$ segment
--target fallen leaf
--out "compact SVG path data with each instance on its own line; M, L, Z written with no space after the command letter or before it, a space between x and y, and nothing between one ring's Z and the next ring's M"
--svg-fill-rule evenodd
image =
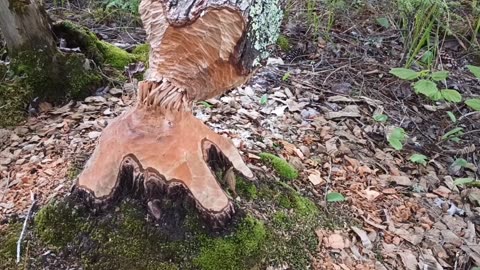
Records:
M357 105L347 105L343 110L336 112L328 112L325 114L325 118L329 120L331 120L339 118L354 118L361 117L359 109Z
M451 190L450 190L444 186L439 186L438 188L432 191L435 194L445 198L449 198L448 197L451 192Z
M327 239L326 245L334 249L344 249L345 247L345 243L343 238L342 235L338 234L331 234Z
M376 199L377 197L381 195L381 193L377 191L371 189L371 187L368 187L368 188L362 191L363 198L364 196L368 201L372 201Z
M310 175L308 177L309 180L314 186L322 184L325 182L323 178L322 180L321 173L317 170L310 170Z
M411 270L417 270L418 262L415 255L410 251L408 250L401 250L403 251L398 253L398 254L401 258L404 265L406 269Z
M351 228L360 238L362 242L362 245L367 249L372 249L373 247L373 246L366 232L365 231L358 228L354 226L351 227Z

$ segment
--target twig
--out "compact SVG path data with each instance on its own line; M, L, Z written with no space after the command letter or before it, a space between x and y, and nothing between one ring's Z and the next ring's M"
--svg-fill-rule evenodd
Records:
M32 203L31 204L24 222L22 230L19 238L17 242L17 257L16 262L17 264L20 262L21 252L21 243L24 237L24 236L29 218L31 214L32 210L36 203L35 193L34 195L34 193L30 191Z

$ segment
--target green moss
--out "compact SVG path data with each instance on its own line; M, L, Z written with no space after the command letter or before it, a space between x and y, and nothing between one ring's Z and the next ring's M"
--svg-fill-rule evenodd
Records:
M52 102L62 101L69 98L83 98L92 93L101 82L101 78L98 72L90 69L83 55L74 53L68 54L57 52L53 55L38 51L21 51L12 61L12 69L14 74L18 76L21 83L31 93L30 97L40 97L41 100L54 101ZM22 101L27 103L31 100L24 100Z
M269 153L260 153L259 157L260 155L261 160L271 165L282 178L289 180L293 180L297 178L298 176L298 171L291 165L285 160L279 157Z
M100 51L104 58L106 63L117 69L122 69L130 63L138 61L140 57L129 53L124 50L117 47L107 42L96 40L96 46Z
M75 24L69 21L64 21L55 25L54 26L54 31L63 37L71 43L70 46L74 47L76 46L80 47L87 57L94 60L97 64L108 64L113 67L122 70L129 64L141 60L143 56L129 53L107 42L99 40L94 33L83 27Z
M82 221L80 214L74 209L63 203L54 202L42 208L37 214L35 218L35 230L40 239L46 243L55 247L63 247L74 240L75 236L88 228L86 223Z
M278 39L277 40L277 44L283 51L288 52L290 49L290 43L288 38L284 35L279 35Z
M102 79L99 73L95 71L91 70L87 70L83 68L86 60L83 55L77 54L70 54L66 59L64 67L65 73L65 78L68 83L67 98L77 99L76 100L85 98L96 86L100 85Z
M252 183L247 181L240 177L237 177L236 186L236 190L240 197L244 198L248 200L255 200L257 197L257 190L256 186Z
M264 245L267 234L264 224L248 215L239 226L237 230L233 235L216 239L206 239L203 243L198 257L194 260L194 264L204 270L228 269L250 269L259 263L260 254L264 252Z
M145 63L148 63L149 53L150 49L150 45L148 44L142 44L135 47L135 49L131 52L138 57L138 59Z
M0 115L2 116L0 119L0 127L5 127L12 126L16 125L25 119L26 115L26 110L28 103L32 96L32 92L28 89L23 86L19 83L15 81L9 82L0 82Z
M0 269L8 269L13 266L16 258L16 254L17 242L21 232L22 228L22 223L15 223L13 224L9 224L7 228L3 231L0 231Z
M318 243L314 230L323 225L325 218L314 203L283 182L261 181L254 184L239 178L237 190L239 195L249 199L248 205L261 212L262 221L248 211L245 215L240 213L223 232L210 232L195 211L186 205L183 219L176 211L169 214L171 209L179 209L179 205L174 201L165 201L161 212L169 217L157 225L146 219L144 205L137 201L124 201L112 212L93 214L81 210L75 207L55 203L47 206L41 210L35 219L35 231L39 238L68 253L69 248L74 248L76 254L80 254L80 263L84 269L201 269L264 269L268 266L277 266L287 263L290 269L308 269L310 265L310 256L314 253ZM173 222L171 226L164 227L165 222ZM68 260L78 260L75 255ZM240 209L246 209L244 204Z

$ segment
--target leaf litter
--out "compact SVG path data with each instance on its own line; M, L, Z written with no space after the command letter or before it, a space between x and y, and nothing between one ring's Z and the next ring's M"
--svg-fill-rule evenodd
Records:
M228 135L240 150L250 165L272 177L276 177L272 171L260 163L258 154L262 152L276 152L290 162L301 164L300 177L290 183L329 211L339 208L357 226L345 225L334 228L319 228L315 231L320 245L312 267L316 269L466 269L472 265L480 265L480 252L477 227L480 223L480 193L475 186L455 185L455 179L472 178L479 171L477 166L479 141L474 135L466 136L461 147L450 142L438 143L442 136L438 131L440 126L445 126L444 120L438 116L439 111L452 108L422 104L414 98L411 88L390 78L388 67L401 53L396 39L390 39L391 32L386 31L377 33L391 40L380 47L343 42L352 38L350 31L332 33L332 42L319 42L323 59L328 59L329 65L318 64L314 67L301 61L289 64L280 57L270 59L269 64L254 75L249 84L208 101L211 107L196 106L193 113L217 132ZM37 195L39 204L43 204L57 197L66 195L76 176L91 153L102 130L115 116L120 114L134 102L135 83L129 82L122 89L110 88L103 96L92 96L81 102L73 102L57 108L45 103L38 115L30 117L26 123L12 130L0 129L0 223L14 216L24 216L30 204L30 190ZM395 146L400 142L406 153L396 151L388 145L388 140L391 129L389 120L408 131L408 138L394 136ZM419 148L431 159L424 167L410 163L411 150ZM434 156L438 153L452 153L466 159L470 166L463 168L446 155ZM464 115L455 120L459 122L467 118L470 131L478 127L478 120ZM143 65L131 65L125 70L130 77L144 70ZM340 194L344 199L324 205L325 196L335 193ZM452 71L451 78L465 84L465 92L476 90ZM234 179L229 175L230 190L235 191ZM282 81L282 76L289 71L288 83ZM358 52L364 49L374 53L368 56ZM368 38L361 33L355 38L364 39ZM382 115L380 121L374 119L374 115ZM456 152L464 147L469 151Z

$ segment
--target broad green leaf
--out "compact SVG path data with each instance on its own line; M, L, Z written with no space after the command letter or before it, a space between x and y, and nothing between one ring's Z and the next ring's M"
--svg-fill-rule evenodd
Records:
M387 139L390 145L396 150L402 150L403 148L403 143L405 139L405 131L401 128L394 128L388 136Z
M422 62L428 65L430 65L432 63L434 56L432 52L430 51L426 51L423 55L421 59Z
M454 162L454 165L461 167L464 167L468 165L468 163L465 159L461 158L458 159L457 158Z
M436 92L430 97L429 98L434 101L439 101L444 100L444 98L441 92L439 91Z
M425 165L427 164L427 160L426 162L427 157L425 155L419 154L414 154L410 157L410 161L414 163Z
M443 97L446 101L451 101L449 102L457 103L461 101L462 100L462 96L461 95L458 91L449 89L440 90Z
M266 94L262 95L262 96L260 100L260 104L262 105L266 105L267 104L267 100L268 100L267 94Z
M399 151L403 149L403 143L401 141L394 139L390 139L389 142L390 146L392 146L395 150Z
M459 158L455 160L452 165L455 166L462 167L460 168L465 168L469 169L473 171L476 171L477 168L475 164L471 163L470 163L466 160L462 158Z
M457 122L456 116L450 111L447 111L447 114L452 122L455 123Z
M480 79L480 67L471 65L467 65L467 67L472 74L473 72L473 74L475 77Z
M465 104L471 108L472 109L476 111L480 111L480 99L476 98L477 99L469 99L465 101Z
M414 84L414 88L416 93L418 94L420 93L430 98L434 97L435 94L439 92L439 91L436 84L434 82L427 80L420 80Z
M461 140L457 137L451 137L450 140L456 143L459 143L460 141Z
M436 71L438 72L434 72L431 74L431 78L436 81L440 81L445 80L448 76L449 72L447 71Z
M344 196L340 193L336 192L331 192L327 194L326 198L327 202L339 202L344 201L346 200Z
M472 182L475 180L472 178L458 178L454 180L454 184L457 185L464 185Z
M388 116L383 114L377 114L379 115L374 115L373 118L375 121L380 122L386 122L388 120Z
M443 140L445 140L451 137L452 136L461 136L459 135L463 134L463 128L459 127L455 128L449 131L445 134L442 137Z
M401 79L408 80L412 80L418 78L420 75L420 73L410 69L402 68L392 68L389 73L392 74Z
M390 24L387 18L383 17L379 17L381 18L377 18L376 20L379 25L385 28L389 28L390 26Z

